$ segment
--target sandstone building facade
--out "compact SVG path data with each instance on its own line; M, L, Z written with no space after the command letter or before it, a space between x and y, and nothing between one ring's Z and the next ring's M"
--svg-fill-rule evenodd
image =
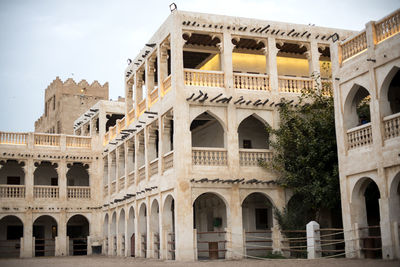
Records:
M108 100L109 95L108 94L109 87L108 83L101 85L96 81L89 85L87 81L83 80L77 83L71 78L67 79L65 82L61 81L59 77L58 77L45 89L44 109L44 113L35 123L35 132L44 133L54 133L73 134L73 123L79 116L100 100Z
M271 156L265 126L280 127L277 106L283 98L296 102L302 88L319 89L311 75L318 74L318 84L330 82L331 51L333 42L343 40L356 33L350 31L276 22L178 11L174 11L127 67L125 73L125 103L101 101L82 112L81 116L71 123L75 135L28 133L0 133L1 182L0 241L10 245L12 253L26 257L45 255L69 255L100 252L107 255L132 256L163 259L192 260L207 258L241 258L245 255L258 255L267 251L283 251L282 235L272 214L272 207L281 208L290 200L291 194L275 184L276 175L258 166L259 160L269 160ZM268 240L261 250L254 238Z

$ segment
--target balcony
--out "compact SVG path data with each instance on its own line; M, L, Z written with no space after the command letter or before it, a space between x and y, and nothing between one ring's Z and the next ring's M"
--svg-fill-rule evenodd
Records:
M214 87L224 87L224 72L222 71L206 71L194 69L184 69L184 84L187 86L193 86Z
M400 113L398 113L391 115L384 118L383 117L384 130L384 138L385 140L393 138L398 137L400 136Z
M34 133L34 145L39 146L60 146L60 135L50 134L42 134Z
M234 88L237 89L257 90L260 91L271 91L269 80L269 78L267 75L257 74L238 73L234 73L233 78Z
M34 185L34 198L59 198L59 187L57 186L39 185Z
M174 151L171 151L167 153L163 156L163 171L167 170L168 169L173 168L174 163L173 160Z
M145 169L146 171L145 165L141 166L138 170L138 182L145 180L146 176L146 174Z
M347 135L348 149L353 149L372 144L373 140L372 138L372 134L371 123L368 123L351 129L347 131Z
M149 107L150 107L156 103L158 99L158 87L156 87L156 89L155 87L151 93L150 91L149 98Z
M365 29L364 31L355 36L341 45L342 61L344 61L360 53L364 52L367 48L367 39Z
M153 160L152 160L149 165L150 169L149 167L149 175L150 177L154 175L158 174L158 158L157 158Z
M123 176L119 178L118 191L120 191L124 189L125 187L125 176Z
M227 150L223 148L192 148L192 161L193 165L198 165L217 166L226 166L227 164Z
M67 189L67 195L68 199L89 199L91 198L90 193L90 187L88 186L68 186Z
M146 99L144 99L138 104L137 109L137 117L138 117L142 114L143 114L146 109Z
M162 89L161 94L162 97L166 95L169 91L171 88L171 75L170 75L163 81L162 85Z
M78 136L66 136L66 146L69 147L82 148L86 148L90 149L91 147L91 139L90 137Z
M272 151L271 151L267 149L240 149L239 152L239 156L240 166L250 166L255 167L259 166L260 161L270 161L272 158Z
M0 198L25 198L25 185L0 185Z
M134 185L135 177L135 171L133 171L129 173L128 176L128 186L132 185L133 183Z
M290 77L283 76L279 76L278 79L278 88L279 92L298 93L298 94L302 93L303 90L310 90L310 91L314 89L314 80L311 78Z
M28 142L28 133L22 133L4 132L0 132L0 144L4 144L21 145L26 145Z

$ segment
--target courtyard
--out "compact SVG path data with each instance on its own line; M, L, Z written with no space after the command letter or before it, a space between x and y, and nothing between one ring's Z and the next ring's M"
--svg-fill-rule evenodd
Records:
M63 267L72 266L76 267L81 266L94 266L98 267L119 266L144 266L149 267L168 266L181 267L190 265L191 266L208 266L211 264L214 266L223 267L228 266L232 267L245 266L255 266L288 267L301 265L302 267L315 266L333 267L338 266L361 267L375 267L380 266L385 267L396 266L400 266L400 261L394 261L359 259L319 259L315 260L297 259L276 259L254 260L240 260L234 261L227 260L207 261L187 262L165 261L139 258L95 256L77 256L73 257L46 257L23 259L0 259L0 266L5 267L18 267L22 266L37 267L35 266L46 267L54 266Z

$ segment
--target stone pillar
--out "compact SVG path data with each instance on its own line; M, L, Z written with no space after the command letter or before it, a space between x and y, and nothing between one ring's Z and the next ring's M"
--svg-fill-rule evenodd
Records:
M158 57L159 61L158 66L158 77L159 89L163 85L163 81L168 77L168 49L170 48L169 43L170 42L166 41L165 42L160 45L159 44L158 53ZM164 88L163 87L160 91L160 96L163 96L163 92Z
M148 181L150 177L149 176L149 169L150 162L148 153L150 138L149 139L150 131L150 127L148 127L144 126L144 156L145 174L145 180Z
M173 25L171 35L171 54L172 88L171 92L175 98L174 111L174 124L180 127L174 127L174 144L179 143L179 146L175 146L174 153L174 163L180 162L178 164L174 164L174 168L176 180L175 195L175 227L180 230L176 232L176 260L181 261L192 261L195 259L194 248L193 223L193 209L191 185L188 178L191 165L191 140L190 125L189 106L186 100L183 72L183 44L182 31L180 26L181 22L177 13L173 13Z
M319 78L318 82L320 83L320 67L319 63L320 53L318 50L318 44L316 41L312 41L309 45L307 44L306 46L308 50L306 53L306 56L308 60L309 68L309 72L310 76L314 75L314 76Z
M227 225L231 232L231 245L230 243L231 254L228 259L239 259L243 257L242 254L244 245L243 238L242 212L242 208L241 204L240 197L239 185L235 184L232 188L230 208L230 216L229 214L230 223Z
M154 64L156 60L156 58L154 57L149 57L149 58L146 62L146 79L147 97L148 101L147 102L147 107L149 108L151 104L150 93L154 90L155 86L155 72L154 74L155 69Z
M147 195L146 200L146 243L146 258L154 258L153 251L153 238L154 238L153 234L151 230L151 221L150 223L151 217L151 205L149 197Z
M139 147L140 143L138 134L137 134L133 137L134 139L134 156L135 158L134 165L133 167L135 172L134 173L135 178L134 179L136 187L138 184L138 180L139 176L138 171L139 166L138 165L138 161ZM136 230L135 233L137 233ZM136 213L136 210L135 211Z
M29 202L33 201L33 197L34 177L34 172L36 168L34 165L34 163L33 159L27 159L26 163L25 161L25 166L23 167L25 175L25 199L28 203Z
M58 162L59 166L57 168L58 175L59 177L58 181L59 191L59 196L60 200L66 200L67 198L67 179L66 174L68 170L67 166L66 161L67 160L63 159ZM67 164L70 166L73 164Z
M379 199L380 215L380 229L381 233L382 251L382 259L394 259L395 257L394 252L395 248L394 250L395 245L392 239L393 234L391 224L389 218L389 202L388 198L381 198Z
M273 224L275 225L271 228L272 232L272 244L273 252L277 252L281 253L282 251L282 235L280 231L279 227L277 224Z
M57 228L56 248L55 255L58 256L66 256L68 255L67 250L67 246L69 246L68 242L67 241L67 218L65 210L62 210L60 213L58 225L57 224L58 230Z
M22 252L20 256L23 258L29 258L34 256L34 251L33 230L33 225L32 210L27 210L24 215L23 226L23 243L21 244L22 250Z
M132 78L125 82L125 114L126 120L127 120L127 116L129 112L133 107L133 85L134 83ZM126 123L128 123L130 122L126 121Z
M276 46L276 42L275 38L271 37L268 37L267 48L266 46L267 62L267 73L269 77L271 89L271 92L275 93L279 93L278 80L277 57L277 52L278 54L279 50Z
M313 259L320 258L322 253L318 251L321 250L320 242L320 233L319 231L320 227L318 223L314 221L310 221L306 226L307 234L307 245L308 259Z

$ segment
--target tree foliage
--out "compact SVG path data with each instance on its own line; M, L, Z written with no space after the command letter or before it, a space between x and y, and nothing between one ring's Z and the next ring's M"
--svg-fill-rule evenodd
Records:
M268 168L274 170L278 175L278 183L285 188L290 188L301 201L301 205L291 211L287 208L282 212L275 212L276 217L281 224L285 224L282 220L287 220L287 228L296 225L295 218L287 218L289 213L299 213L291 217L311 218L317 221L321 209L330 209L340 206L340 197L337 152L334 116L334 106L331 86L324 82L322 90L304 91L300 97L298 105L294 105L283 98L279 107L280 121L280 127L276 129L268 128L271 138L270 145L274 150L274 155L272 161L264 164Z

